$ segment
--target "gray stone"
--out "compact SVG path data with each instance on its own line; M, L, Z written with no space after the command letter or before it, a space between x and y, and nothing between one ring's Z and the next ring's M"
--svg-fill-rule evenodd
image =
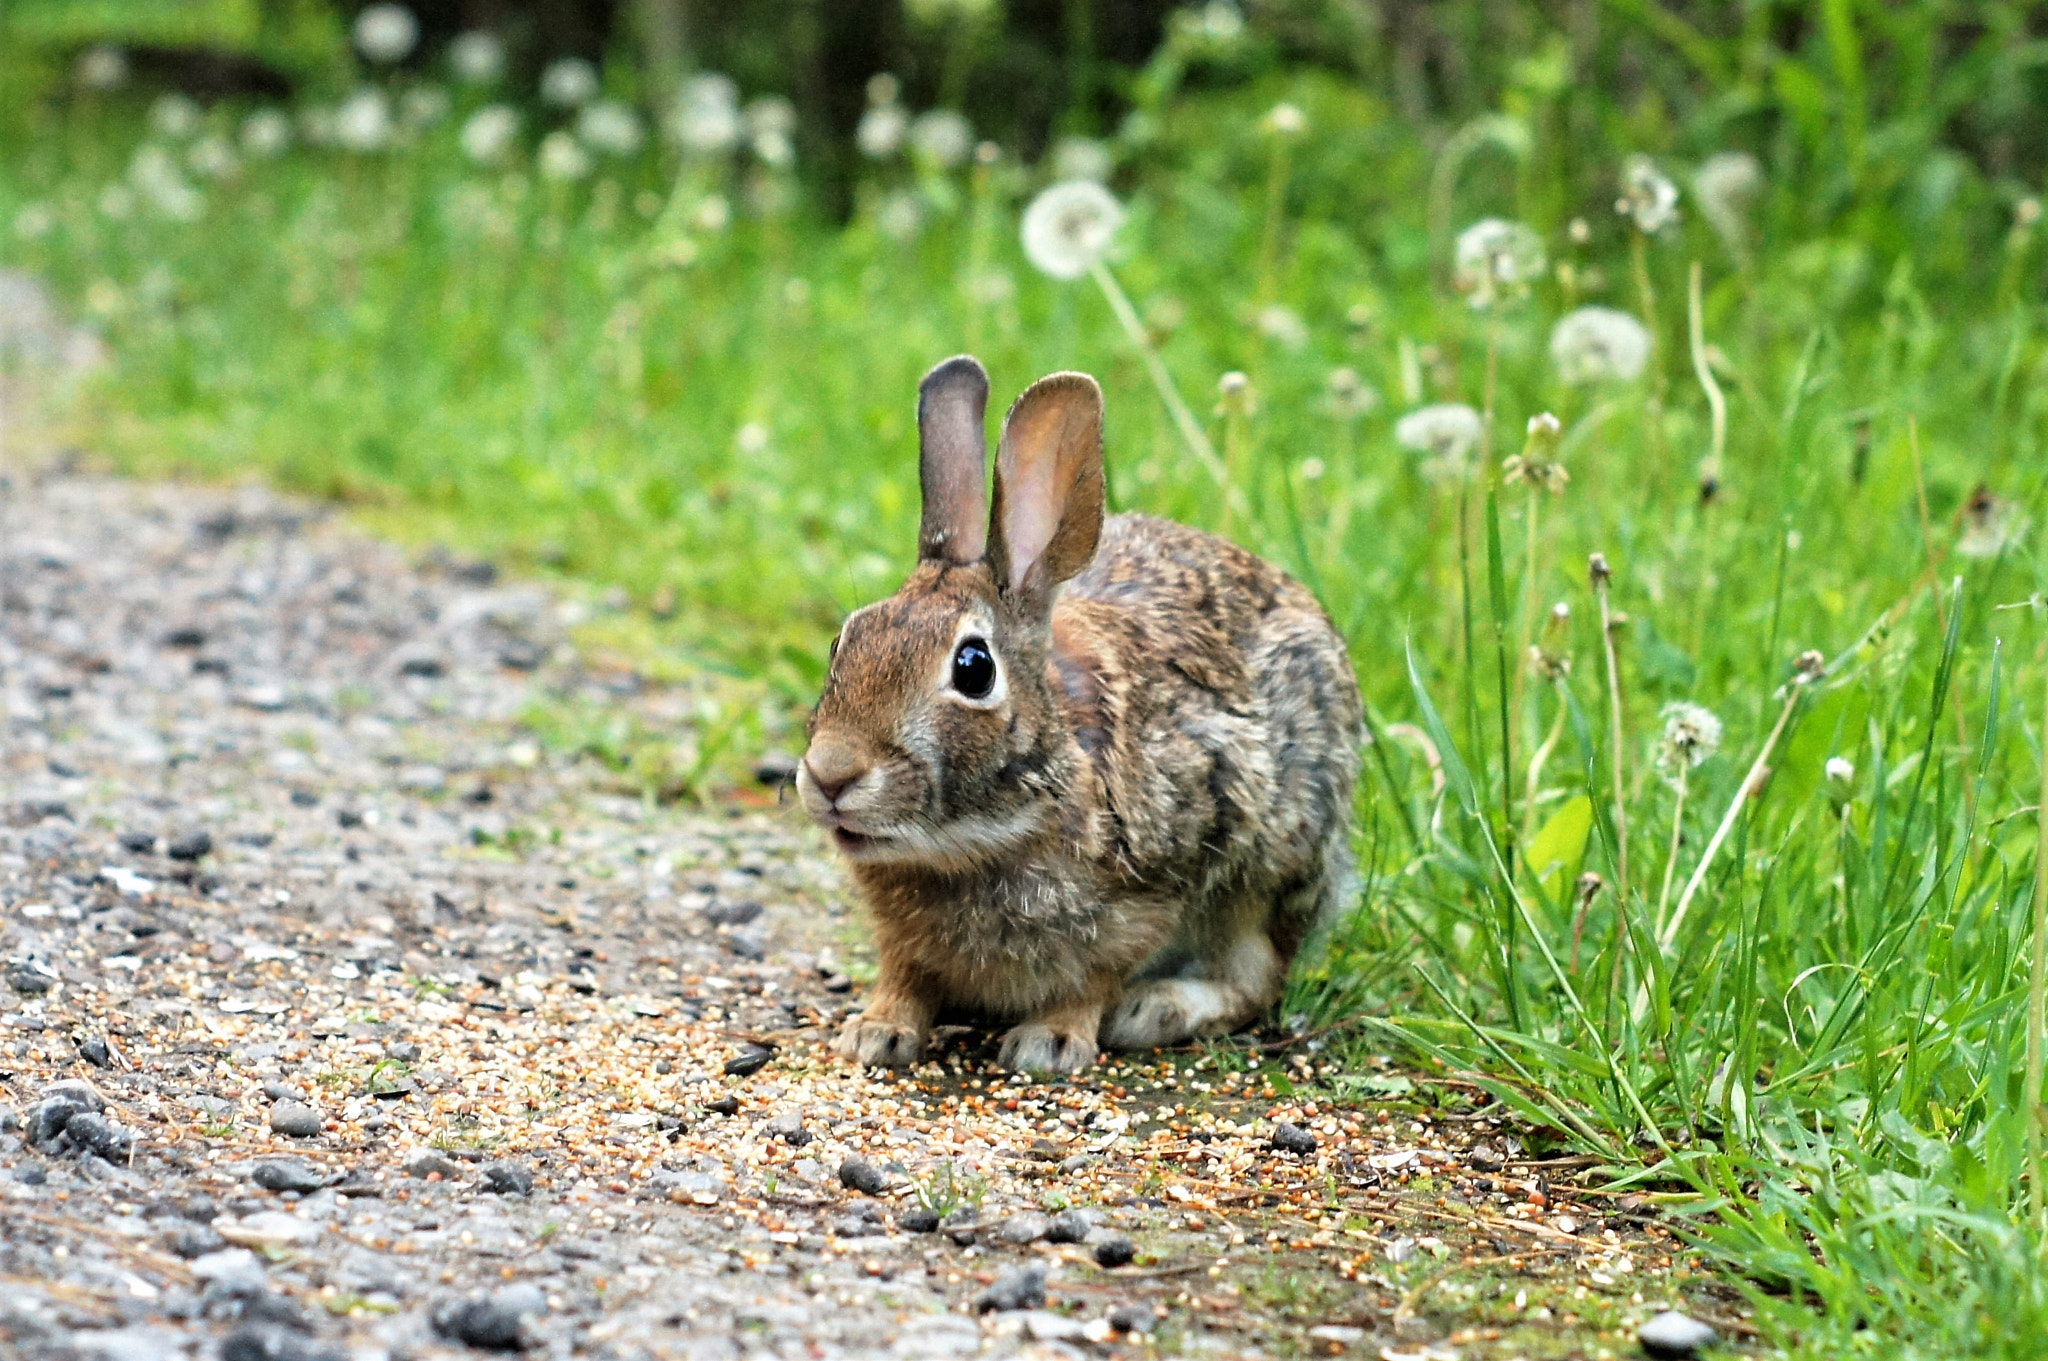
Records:
M322 1132L324 1122L320 1112L308 1104L294 1100L284 1100L274 1105L269 1115L269 1127L273 1132L296 1138L314 1137Z
M211 833L204 829L193 829L171 840L166 847L166 853L171 859L183 861L196 861L211 853L215 845Z
M130 1156L134 1142L133 1133L100 1113L85 1111L73 1114L64 1127L63 1134L75 1147L110 1161L125 1160Z
M975 1296L973 1302L974 1312L981 1313L1043 1308L1045 1301L1046 1267L1037 1261L1002 1270L990 1286Z
M1034 1211L1023 1211L1007 1216L997 1228L997 1237L1001 1242L1021 1246L1036 1242L1046 1237L1051 1229L1051 1220L1047 1215Z
M460 1166L439 1152L431 1149L418 1149L404 1159L404 1169L409 1176L422 1179L438 1174L445 1180L454 1180L460 1176Z
M517 1160L505 1159L486 1163L479 1170L486 1189L499 1194L513 1194L524 1196L531 1193L534 1183L533 1173Z
M882 1170L867 1160L857 1156L850 1156L841 1163L837 1175L842 1186L865 1195L879 1195L886 1188L887 1179Z
M1049 1241L1056 1243L1078 1243L1084 1240L1094 1226L1089 1217L1081 1211L1071 1209L1062 1211L1051 1217L1046 1235Z
M244 1322L221 1343L218 1361L340 1361L344 1354L290 1325L275 1321Z
M1116 1331L1128 1334L1133 1333L1143 1335L1150 1334L1156 1325L1157 1317L1151 1308L1142 1304L1126 1302L1112 1307L1106 1317L1107 1322Z
M1638 1341L1647 1355L1665 1361L1683 1361L1718 1343L1718 1334L1711 1326L1677 1311L1665 1311L1645 1322L1638 1331Z
M527 1342L526 1319L546 1313L546 1299L539 1287L529 1283L519 1283L486 1293L472 1296L437 1312L434 1319L435 1327L445 1336L481 1349L509 1351L521 1349Z
M258 1162L251 1174L251 1179L259 1186L272 1191L308 1193L315 1191L327 1184L328 1178L324 1171L300 1159L268 1159Z
M1135 1245L1128 1235L1121 1233L1112 1233L1104 1237L1094 1245L1093 1256L1097 1264L1106 1268L1115 1268L1127 1265L1136 1257Z
M1319 1143L1314 1135L1298 1125L1284 1121L1276 1123L1271 1139L1271 1147L1277 1150L1304 1156L1316 1152Z

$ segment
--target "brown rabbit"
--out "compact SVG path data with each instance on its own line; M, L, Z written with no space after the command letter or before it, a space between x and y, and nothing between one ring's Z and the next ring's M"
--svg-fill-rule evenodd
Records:
M1001 434L992 513L987 506L984 418L989 380L972 357L942 362L920 384L922 516L917 567L895 596L852 613L840 633L796 781L807 813L834 836L871 908L881 969L866 1010L848 1019L836 1050L863 1065L916 1063L942 1006L1012 1021L999 1055L1010 1069L1066 1073L1092 1064L1100 1044L1139 1049L1237 1029L1273 1005L1302 938L1341 901L1350 875L1348 824L1361 740L1361 700L1344 645L1311 594L1277 568L1219 538L1141 514L1104 518L1101 390L1086 374L1056 373L1031 386L1012 406Z

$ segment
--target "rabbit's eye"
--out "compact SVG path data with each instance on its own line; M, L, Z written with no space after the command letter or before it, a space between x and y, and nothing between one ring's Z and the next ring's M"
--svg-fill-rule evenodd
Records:
M969 637L960 643L953 658L951 682L954 689L967 698L979 700L987 697L995 685L996 674L995 661L986 643L982 639Z

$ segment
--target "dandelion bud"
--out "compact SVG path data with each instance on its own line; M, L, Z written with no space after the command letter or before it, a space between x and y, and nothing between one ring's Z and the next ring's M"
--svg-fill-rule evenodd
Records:
M1603 590L1613 575L1608 562L1603 553L1595 552L1589 556L1588 566L1590 582L1596 590Z
M921 114L911 123L908 135L911 146L924 159L937 168L951 170L965 162L972 153L974 146L973 130L965 116L951 110L937 109Z
M1218 382L1219 398L1215 414L1226 417L1248 418L1256 413L1257 405L1256 394L1247 375L1239 371L1230 371L1222 375Z
M1574 244L1583 246L1590 243L1592 236L1592 231L1590 225L1584 217L1574 217L1567 226L1567 236Z
M1590 903L1605 887L1605 882L1602 876L1596 872L1588 871L1578 876L1575 889L1577 901L1583 906Z
M1807 650L1798 655L1794 663L1795 675L1795 683L1804 684L1819 680L1825 673L1825 657L1817 650Z
M1854 764L1845 758L1837 756L1828 759L1824 768L1825 778L1832 784L1847 785L1853 782L1856 772Z
M98 92L112 91L125 84L129 74L129 62L124 50L114 45L98 44L85 50L79 57L75 70L75 79L81 88Z
M1523 452L1504 461L1503 476L1506 482L1524 482L1547 489L1554 494L1562 491L1570 477L1557 456L1563 428L1555 415L1545 412L1530 418L1527 427L1527 438Z
M1298 136L1306 130L1306 116L1300 108L1290 103L1284 102L1275 106L1262 120L1262 128L1269 133L1283 137Z

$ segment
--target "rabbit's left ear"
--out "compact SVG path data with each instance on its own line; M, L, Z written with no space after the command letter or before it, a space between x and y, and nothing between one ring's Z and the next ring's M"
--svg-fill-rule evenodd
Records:
M989 385L985 370L973 357L962 355L941 362L924 377L919 386L920 479L923 505L919 536L919 559L961 565L980 561L986 549L985 513L987 504L985 414Z
M1106 510L1102 451L1103 398L1098 384L1086 374L1063 371L1038 380L1019 397L1006 418L999 446L994 501L989 532L991 563L1006 594L1021 601L1045 599L1055 587L1079 573L1093 557Z

